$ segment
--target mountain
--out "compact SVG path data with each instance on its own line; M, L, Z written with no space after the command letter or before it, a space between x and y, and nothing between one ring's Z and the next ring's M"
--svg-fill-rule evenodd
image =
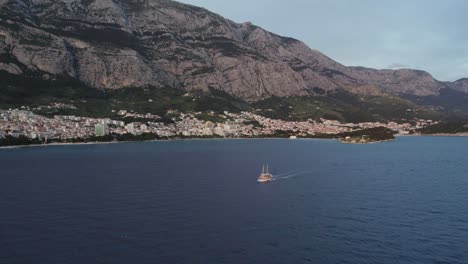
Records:
M407 69L395 70L378 70L359 67L347 67L312 49L299 40L276 35L250 23L239 24L224 18L205 9L168 0L0 0L0 71L14 79L36 76L44 80L71 79L88 87L113 90L131 87L166 87L192 92L220 91L236 98L255 103L270 98L329 96L344 92L360 97L384 97L401 101L403 97L417 102L426 97L437 97L446 90L468 93L468 80L462 80L452 83L436 81L428 72ZM405 100L405 107L417 107Z
M460 91L466 93L468 93L468 78L464 78L459 80L458 80L450 84L448 84L452 89Z

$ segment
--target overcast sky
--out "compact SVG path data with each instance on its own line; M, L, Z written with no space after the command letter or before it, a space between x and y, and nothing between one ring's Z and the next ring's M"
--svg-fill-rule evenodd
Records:
M308 44L311 48L319 50L335 60L346 65L363 66L377 68L412 68L426 70L440 80L451 81L468 76L468 1L460 0L304 0L182 0L182 2L204 7L237 22L249 21L277 34L297 38Z

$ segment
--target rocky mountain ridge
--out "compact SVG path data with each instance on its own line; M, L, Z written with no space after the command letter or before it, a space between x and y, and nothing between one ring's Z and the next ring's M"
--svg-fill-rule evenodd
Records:
M343 89L352 93L367 96L398 95L437 96L442 89L452 89L468 93L468 81L462 80L452 83L437 81L427 72L407 69L395 70L377 70L360 67L347 67L310 48L301 41L276 35L250 23L239 24L224 18L205 9L168 0L0 0L0 70L16 75L37 73L46 78L65 76L76 79L88 86L101 89L117 89L125 87L171 87L188 91L207 91L211 89L221 90L231 95L253 102L270 97L282 97L319 95Z

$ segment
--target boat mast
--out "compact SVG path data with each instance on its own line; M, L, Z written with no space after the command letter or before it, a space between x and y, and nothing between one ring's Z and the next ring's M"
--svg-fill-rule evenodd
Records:
M269 165L267 163L266 172L268 175L269 173Z
M262 174L265 174L265 165L263 165L262 168Z

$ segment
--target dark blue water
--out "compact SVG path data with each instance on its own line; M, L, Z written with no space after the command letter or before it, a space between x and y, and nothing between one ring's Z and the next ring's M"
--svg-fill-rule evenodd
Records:
M302 141L276 140L189 141L30 148L0 151L0 263L236 263L468 263L468 138L407 137L393 142L369 145L345 145L333 141L307 140ZM268 184L256 184L256 178L263 162L268 162L278 179Z

